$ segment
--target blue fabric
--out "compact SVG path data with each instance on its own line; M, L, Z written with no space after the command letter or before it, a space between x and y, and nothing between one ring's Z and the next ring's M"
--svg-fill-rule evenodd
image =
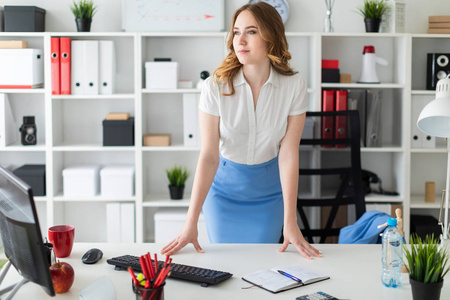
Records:
M210 190L203 206L203 212L209 238L212 243L277 243L281 235L284 215L284 209L277 157L265 163L254 165L239 164L226 159L221 156L219 166Z
M353 224L345 227L341 229L338 244L381 244L381 238L380 234L384 231L386 227L378 228L376 227L385 223L386 223L389 218L393 218L391 216L385 213L377 211L367 211Z

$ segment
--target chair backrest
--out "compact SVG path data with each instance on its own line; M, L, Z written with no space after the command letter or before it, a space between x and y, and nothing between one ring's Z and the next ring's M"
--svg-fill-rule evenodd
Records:
M328 237L337 237L341 228L347 225L347 220L339 224L336 219L339 207L343 207L346 213L348 205L354 205L355 220L361 217L365 211L365 199L361 169L360 136L360 127L358 111L349 110L350 111L307 112L306 118L313 118L316 128L320 127L320 131L316 130L314 137L302 138L300 148L299 187L306 182L310 184L308 192L299 192L297 204L297 209L303 224L302 233L310 242L314 242L313 237L320 237L320 243L324 243ZM319 226L312 226L310 220L314 211L306 207L319 207L322 217ZM339 128L328 128L328 124L340 124ZM330 130L332 138L321 138L330 135ZM317 220L318 214L316 209L315 219ZM327 131L328 135L320 133ZM339 134L333 133L339 130Z

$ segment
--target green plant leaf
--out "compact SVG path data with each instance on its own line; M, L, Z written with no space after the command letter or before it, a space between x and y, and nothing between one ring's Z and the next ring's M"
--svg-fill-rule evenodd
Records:
M183 186L185 183L190 174L186 167L184 167L184 168L180 166L174 165L175 166L169 169L166 169L166 174L169 181L169 185L172 186Z
M404 245L403 249L405 256L405 265L408 264L407 268L410 278L420 282L429 283L440 282L450 269L448 265L449 257L448 248L440 248L438 240L434 238L434 235L427 235L425 239L423 240L415 234L412 234L410 240L410 245Z
M95 14L97 10L97 8L94 4L92 0L80 0L78 3L74 1L71 10L75 17L75 18L86 19L92 19L92 18Z

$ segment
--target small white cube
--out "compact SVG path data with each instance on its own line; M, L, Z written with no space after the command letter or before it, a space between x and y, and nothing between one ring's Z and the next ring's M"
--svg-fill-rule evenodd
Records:
M78 166L68 167L63 170L63 190L64 196L80 196L85 197L98 195L99 191L99 174L100 166L96 165L86 165L84 166Z
M102 168L100 172L101 192L102 197L131 197L134 195L135 177L135 171L134 166L124 165L116 165L114 166L107 166Z
M159 209L154 215L155 237L155 243L167 243L171 241L173 237L177 235L182 228L185 222L187 213L187 209L183 208L167 208L163 209ZM199 217L198 224L198 240L201 245L210 243L207 233L205 221L202 212Z
M178 77L178 62L145 62L146 84L146 89L177 89Z

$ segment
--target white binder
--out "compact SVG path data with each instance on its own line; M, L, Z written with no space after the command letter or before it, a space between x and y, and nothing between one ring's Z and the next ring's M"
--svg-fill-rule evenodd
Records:
M120 216L121 222L120 220L121 231L120 229L121 235L121 242L124 243L134 243L135 241L135 214L134 203L120 203Z
M421 132L422 136L423 136L422 141L422 148L435 148L436 146L436 137L425 133L423 132ZM422 101L422 105L421 110L430 102L433 100L428 98L424 97ZM417 120L416 121L417 123Z
M411 147L414 148L422 148L422 141L424 137L424 133L417 127L417 121L420 113L423 107L423 103L422 98L414 97L412 98L411 107Z
M200 134L198 114L199 114L199 109L198 107L200 94L183 94L183 117L184 139L184 146L189 147L195 147L200 146Z
M84 64L83 68L84 74L83 78L85 87L84 88L85 94L92 95L99 95L99 41L89 40L84 41Z
M76 95L80 95L85 93L83 75L84 77L84 41L78 40L72 40L71 43L71 94Z
M13 143L18 140L19 132L17 124L15 120L9 100L6 94L0 94L0 147L4 147Z
M107 242L110 243L116 243L121 242L121 226L120 221L121 223L120 208L120 203L116 202L118 203L107 203L106 206L106 222L107 238Z
M101 40L103 41L99 41L99 84L100 94L113 94L115 91L115 83L116 63L114 43L113 41L105 41Z

